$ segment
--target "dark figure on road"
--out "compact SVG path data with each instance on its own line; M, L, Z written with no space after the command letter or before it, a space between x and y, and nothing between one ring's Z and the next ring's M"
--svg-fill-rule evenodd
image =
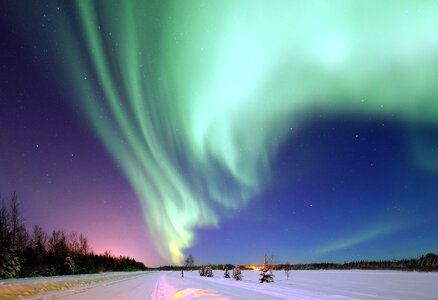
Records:
M184 277L184 272L183 267L181 267L182 277Z

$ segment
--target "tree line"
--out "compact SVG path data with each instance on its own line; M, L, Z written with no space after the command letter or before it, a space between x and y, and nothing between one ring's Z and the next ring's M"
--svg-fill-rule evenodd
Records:
M28 233L20 212L17 194L14 192L6 203L0 194L0 278L46 276L94 273L108 271L128 271L147 270L144 264L126 256L113 257L108 251L103 254L95 254L90 247L88 240L83 234L78 234L74 232L68 233L62 230L55 230L48 234L38 225L34 226L32 231Z
M188 265L184 263L182 266L172 265L166 265L153 268L148 268L149 270L166 271L180 271L182 267L183 269L187 271L198 271L205 267L204 265ZM231 264L216 264L218 265L212 264L207 264L214 270L223 270L227 269L231 270L235 268L235 265ZM245 269L245 266L240 268Z
M344 262L343 264L329 263L292 264L279 264L275 266L275 269L304 270L322 270L326 269L335 270L364 269L362 270L390 270L413 271L438 271L438 254L428 253L417 259L386 260L374 261L368 261L362 260L363 261Z
M275 270L283 270L287 271L294 270L349 270L353 269L372 270L389 270L412 271L421 271L425 272L438 271L438 254L428 253L416 259L387 260L373 261L365 261L365 260L349 262L345 262L341 264L337 263L318 263L296 264L285 263L283 264L269 264ZM224 270L226 269L231 270L235 268L235 265L231 264L210 264L211 268L215 270ZM182 266L168 265L155 268L153 269L165 271L172 270L180 270ZM204 266L184 263L184 269L199 270ZM253 270L252 266L239 266L243 270Z

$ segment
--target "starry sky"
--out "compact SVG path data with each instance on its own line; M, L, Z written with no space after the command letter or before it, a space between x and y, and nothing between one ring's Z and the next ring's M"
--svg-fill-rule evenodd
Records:
M278 263L288 261L293 263L407 258L438 251L438 1L427 1L194 1L78 1L0 1L0 191L4 197L17 190L27 227L39 224L47 231L58 229L85 233L95 252L111 251L114 255L128 255L153 266L168 263L179 264L190 252L198 263L260 263L266 252Z

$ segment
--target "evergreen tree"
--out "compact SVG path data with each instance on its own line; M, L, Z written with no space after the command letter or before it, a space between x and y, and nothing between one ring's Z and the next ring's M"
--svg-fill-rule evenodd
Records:
M56 272L59 274L68 274L68 268L65 264L65 259L69 256L70 252L65 232L60 230L54 230L51 235L48 242L49 253L50 261L52 265L56 266Z
M112 257L108 251L103 255L95 255L90 250L87 239L85 236L74 233L67 234L63 231L55 230L50 237L43 230L40 226L35 226L31 236L26 230L19 208L19 204L17 194L13 192L9 204L4 202L0 196L0 279L15 277L40 276L50 276L67 274L88 273L94 273L100 271L128 271L145 270L146 268L143 263L136 262L135 260L128 257Z
M68 274L74 274L76 271L76 266L72 257L70 256L68 256L65 260L64 265L66 269Z
M11 203L15 204L10 206L15 207L15 211L12 213L8 210L6 205L0 197L0 279L7 278L17 277L21 269L19 253L14 245L14 241L16 240L16 236L14 234L17 230L19 224L18 219L19 214L17 201L16 198L16 194L14 193L11 198ZM15 220L15 225L13 224Z
M212 268L211 266L207 266L205 270L205 276L208 277L213 277L213 273Z
M230 275L228 270L226 267L224 274L224 278L230 278Z
M0 247L0 279L10 278L17 277L19 274L21 268L18 255L17 254L14 248L11 245L3 247Z
M233 278L236 280L242 280L242 276L240 267L238 266L236 266L233 270Z
M205 276L205 267L203 266L202 265L199 271L200 276Z
M267 256L265 254L264 263L261 269L260 270L260 283L267 282L267 283L272 282L274 281L274 277L271 269L269 265Z

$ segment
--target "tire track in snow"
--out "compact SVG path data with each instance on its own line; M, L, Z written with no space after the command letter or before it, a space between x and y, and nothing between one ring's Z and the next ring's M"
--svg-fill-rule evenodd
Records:
M176 291L174 287L169 283L165 276L166 275L161 275L159 279L157 281L151 295L151 299L154 300L168 300L173 299L173 295L175 295Z

